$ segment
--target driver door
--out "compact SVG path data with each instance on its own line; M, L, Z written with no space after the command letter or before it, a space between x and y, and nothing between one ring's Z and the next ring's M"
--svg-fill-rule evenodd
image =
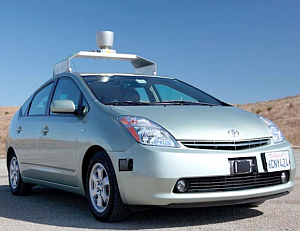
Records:
M72 186L77 186L78 184L76 175L77 159L77 137L78 125L80 118L73 113L68 114L56 113L50 112L44 119L41 126L42 132L40 139L40 156L41 178L46 181L56 183ZM60 78L54 92L52 101L57 100L64 100L68 99L73 101L77 110L81 100L82 94L74 81L70 78L63 77L65 78Z

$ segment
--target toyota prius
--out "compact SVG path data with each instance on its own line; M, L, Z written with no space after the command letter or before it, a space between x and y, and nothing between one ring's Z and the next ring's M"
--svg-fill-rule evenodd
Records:
M100 49L96 51L81 51L54 65L54 76L37 89L25 102L13 117L9 129L6 146L6 156L10 189L14 195L29 195L35 184L50 187L86 196L93 214L99 221L110 222L125 219L132 208L162 207L179 208L244 204L248 206L256 206L267 200L286 195L293 189L296 167L292 148L278 127L268 119L232 106L178 79L156 75L156 66L153 62L133 54L120 54L111 49L111 32L100 32L98 44ZM110 59L130 61L136 71L134 74L73 72L70 66L72 58Z

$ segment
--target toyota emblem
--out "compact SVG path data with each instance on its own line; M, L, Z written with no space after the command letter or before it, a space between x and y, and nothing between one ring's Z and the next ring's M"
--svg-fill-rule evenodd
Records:
M235 129L232 129L228 130L228 135L232 137L238 137L239 135L239 131Z

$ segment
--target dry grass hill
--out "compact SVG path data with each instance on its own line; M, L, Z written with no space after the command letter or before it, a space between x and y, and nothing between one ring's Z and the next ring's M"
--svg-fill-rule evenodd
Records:
M283 132L287 140L295 147L300 147L300 95L274 100L262 102L243 105L236 105L239 107L252 112L263 116L275 122L278 126Z
M300 147L300 95L297 96L263 102L247 104L245 105L236 105L239 107L244 109L266 117L270 119L276 123L280 128L283 132L288 141L295 147ZM0 157L4 157L5 141L6 135L10 120L16 111L17 111L18 107L0 107Z
M10 121L15 112L17 111L19 107L0 107L0 157L2 157L4 156L5 142L7 132Z

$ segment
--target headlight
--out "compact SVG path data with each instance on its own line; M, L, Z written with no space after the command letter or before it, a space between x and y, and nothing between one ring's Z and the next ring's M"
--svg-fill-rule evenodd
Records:
M122 116L117 119L126 127L126 128L136 141L142 144L149 145L157 146L174 147L179 147L179 146L175 139L163 128L157 124L143 117L135 116Z
M257 115L258 117L259 118L267 124L270 130L273 137L273 140L275 144L278 143L282 142L286 139L285 138L283 134L279 128L270 120L262 116Z

